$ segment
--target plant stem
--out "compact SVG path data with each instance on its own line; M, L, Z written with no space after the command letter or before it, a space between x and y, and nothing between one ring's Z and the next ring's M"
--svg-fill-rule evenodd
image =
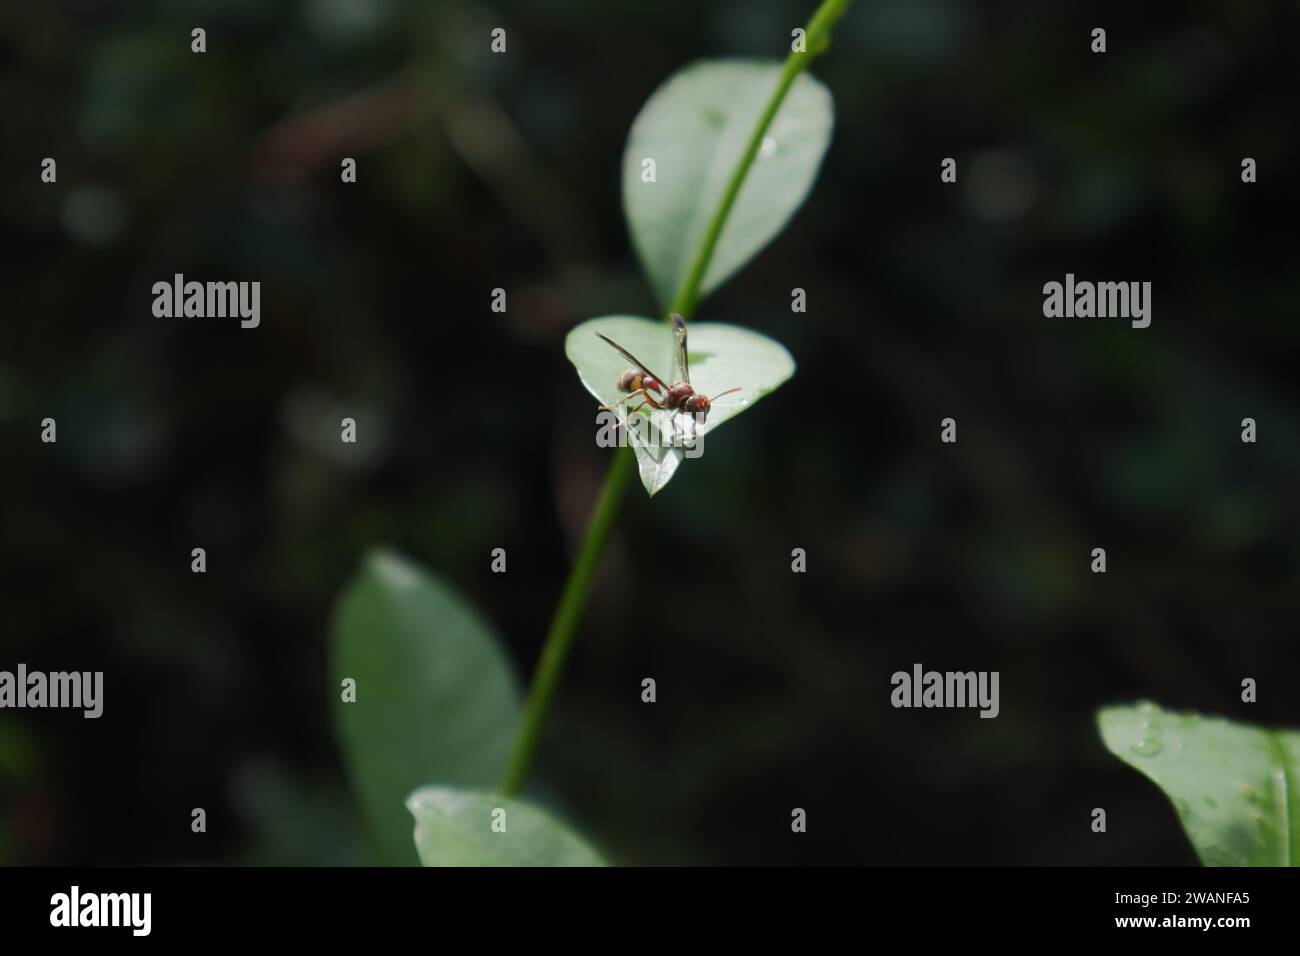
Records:
M635 460L631 446L616 450L583 538L578 556L567 581L547 637L527 701L520 730L501 790L505 796L513 796L519 791L537 746L543 722L550 706L602 555L614 526Z
M557 687L600 560L614 526L635 460L630 446L615 452L551 625L525 707L519 734L501 787L504 797L518 794L535 754L545 718ZM776 85L735 168L669 311L691 318L699 299L699 290L728 217L770 125L797 76L828 47L831 29L853 0L823 0L805 29L805 52L792 52L786 59Z
M763 139L783 100L797 77L814 59L828 48L830 32L834 24L843 14L853 0L824 0L805 28L805 47L808 52L791 52L784 63L776 85L757 123L721 198L719 205L706 230L691 265L675 295L669 311L678 313L689 319L697 306L700 288L729 214L738 196L744 181L761 147Z

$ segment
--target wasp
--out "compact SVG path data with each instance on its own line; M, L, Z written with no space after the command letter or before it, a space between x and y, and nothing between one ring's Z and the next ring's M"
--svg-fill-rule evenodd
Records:
M628 410L630 415L648 404L654 408L688 413L699 423L705 423L713 401L727 394L742 391L739 387L726 390L710 398L696 391L690 383L686 324L681 315L674 313L670 317L675 341L674 360L676 383L665 387L663 378L650 371L647 366L616 342L599 332L595 334L634 364L622 373L618 381L618 388L629 394L613 406L599 406L604 410L612 410L638 396L643 399L639 405Z

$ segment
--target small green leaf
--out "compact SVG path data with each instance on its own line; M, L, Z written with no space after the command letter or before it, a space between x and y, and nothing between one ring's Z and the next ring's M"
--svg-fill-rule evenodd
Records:
M782 64L748 60L698 62L675 73L649 98L631 127L623 159L623 200L632 240L660 303L666 310L678 290L781 73ZM699 290L701 298L722 283L774 238L806 198L830 140L834 107L829 91L814 78L801 73L781 103L726 222ZM643 180L643 164L654 159L655 182Z
M679 446L694 439L700 455L710 446L707 439L717 428L778 387L792 375L796 366L788 351L779 343L753 331L728 324L702 322L690 324L688 342L690 377L696 391L711 397L734 387L742 390L719 398L703 424L696 424L691 416L644 408L642 426L628 431L637 457L641 479L650 496L668 484L683 459L695 454ZM672 383L674 339L669 323L631 316L610 316L587 320L568 333L565 350L586 389L604 405L612 405L627 397L618 388L618 380L630 363L595 334L601 332L627 349L667 382ZM619 407L620 418L641 400L636 399Z
M368 821L387 863L416 864L403 807L408 793L432 778L456 785L489 786L496 783L504 769L520 715L519 695L506 657L492 631L454 591L414 565L386 551L370 554L339 600L333 618L333 682L331 701L346 763ZM341 701L341 682L345 677L356 680L356 702Z
M503 798L492 793L429 785L411 794L406 805L415 818L414 840L421 862L426 866L603 866L603 860L588 844L545 812L522 800Z
M1097 722L1107 749L1155 782L1170 799L1193 846L1205 866L1300 866L1300 732L1274 730L1196 715L1167 712L1149 703L1100 710Z

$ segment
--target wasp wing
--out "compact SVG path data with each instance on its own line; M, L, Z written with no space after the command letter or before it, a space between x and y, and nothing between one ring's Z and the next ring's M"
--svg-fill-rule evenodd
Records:
M687 344L687 332L685 322L681 315L674 313L671 318L675 339L675 371L677 376L676 382L690 384Z
M595 332L597 336L615 349L638 368L646 375L654 379L661 384L666 382L664 379L651 371L638 359L627 350L620 345L601 333Z

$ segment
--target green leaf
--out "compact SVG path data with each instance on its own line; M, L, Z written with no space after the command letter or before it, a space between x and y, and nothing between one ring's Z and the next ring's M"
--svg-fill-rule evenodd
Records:
M722 60L696 63L674 74L649 98L631 127L623 159L623 200L632 240L661 305L667 310L687 271L781 73L782 64L747 60ZM828 90L811 76L800 74L780 105L726 222L700 288L701 297L720 285L774 238L806 198L830 141L834 107ZM643 182L643 160L655 160L655 182Z
M754 331L727 324L702 322L689 324L688 346L691 383L700 392L711 397L736 386L742 391L719 398L703 424L697 424L691 416L646 408L631 417L639 420L627 433L633 445L642 482L651 496L668 484L684 458L701 455L709 448L708 436L792 376L796 363L781 344ZM595 335L598 331L622 345L654 371L672 381L674 340L669 323L631 316L610 316L587 320L568 333L565 350L586 389L604 405L612 405L627 396L616 387L621 374L629 367L629 361ZM640 401L636 399L619 407L620 418ZM694 452L681 447L693 440L697 442Z
M603 866L603 860L588 844L545 812L522 800L504 798L491 793L429 785L411 794L406 805L415 818L414 838L421 862L426 866Z
M330 693L346 764L363 809L386 862L414 865L417 861L411 845L409 823L402 809L408 793L431 778L455 785L491 786L503 772L520 715L519 696L507 658L492 631L459 595L415 565L389 552L370 553L338 602L333 618L333 684ZM341 702L341 680L351 677L356 681L356 702Z
M1300 866L1300 732L1274 730L1196 715L1167 712L1149 703L1100 710L1097 721L1104 741L1110 751L1154 781L1169 797L1192 844L1204 864L1220 866Z

